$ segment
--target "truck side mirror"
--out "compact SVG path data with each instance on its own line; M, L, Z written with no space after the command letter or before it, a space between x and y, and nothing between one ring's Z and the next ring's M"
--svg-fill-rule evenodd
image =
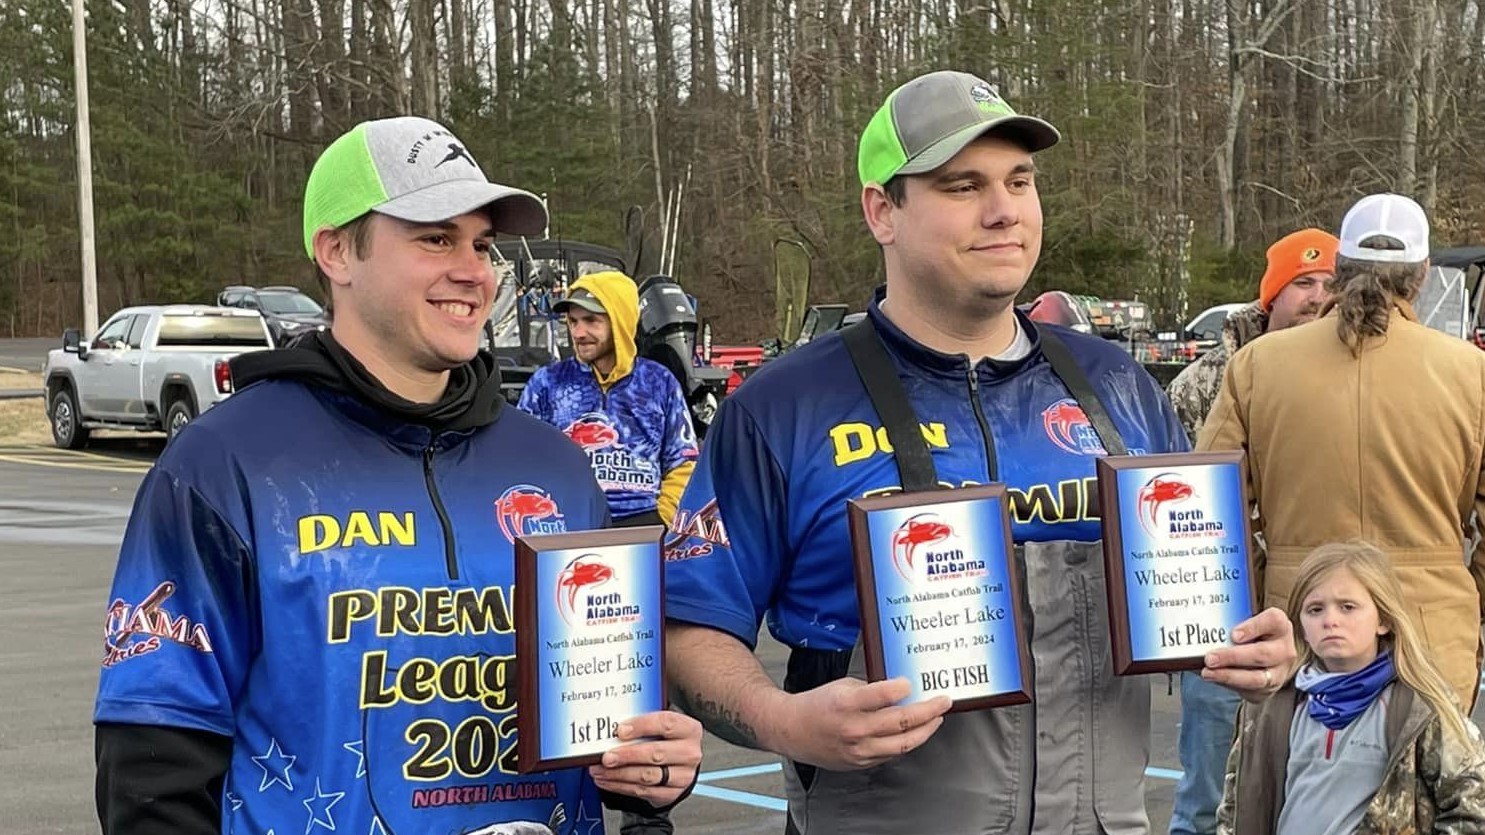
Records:
M79 330L74 328L65 329L62 338L63 341L62 346L64 352L73 353L80 353L81 347L81 335Z

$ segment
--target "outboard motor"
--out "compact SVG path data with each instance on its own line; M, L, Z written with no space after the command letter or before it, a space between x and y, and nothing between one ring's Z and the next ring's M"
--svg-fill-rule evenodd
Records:
M639 284L639 319L636 336L638 355L662 364L676 377L692 413L693 421L699 434L703 434L714 416L718 404L717 399L694 360L698 333L697 315L691 299L673 279L664 275L650 275Z
M675 375L688 399L700 383L691 372L698 328L695 310L683 289L668 276L652 274L639 284L639 317L636 338L639 355L663 365Z

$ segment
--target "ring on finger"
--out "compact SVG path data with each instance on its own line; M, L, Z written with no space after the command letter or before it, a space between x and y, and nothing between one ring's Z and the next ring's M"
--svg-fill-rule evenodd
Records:
M661 764L659 767L661 771L659 780L656 785L662 787L666 787L669 785L670 773L669 766L666 764Z
M1265 690L1273 687L1273 679L1271 671L1269 668L1264 668L1263 670Z

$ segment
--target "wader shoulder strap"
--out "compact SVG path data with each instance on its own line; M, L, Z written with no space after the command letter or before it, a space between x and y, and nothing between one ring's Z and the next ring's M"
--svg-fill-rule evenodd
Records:
M897 370L871 320L867 317L844 329L843 338L853 364L865 387L876 413L882 421L894 453L902 488L909 492L938 489L939 485L936 470L921 430L920 423L898 376Z
M1054 373L1068 390L1084 413L1108 455L1127 455L1127 447L1083 369L1078 365L1066 343L1049 329L1037 323L1036 327L1042 344L1042 352L1049 362Z

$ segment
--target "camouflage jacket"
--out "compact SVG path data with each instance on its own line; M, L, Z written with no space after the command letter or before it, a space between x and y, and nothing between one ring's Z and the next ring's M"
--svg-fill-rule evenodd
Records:
M1225 323L1219 344L1185 369L1170 383L1167 393L1190 439L1194 443L1217 397L1229 358L1238 350L1264 333L1268 325L1268 315L1258 303L1254 303L1229 315Z
M1354 835L1476 835L1485 831L1485 743L1473 721L1465 722L1471 738L1461 741L1446 731L1432 707L1401 682L1393 686L1385 723L1389 761L1387 770ZM1290 682L1263 704L1245 704L1240 712L1241 729L1228 760L1223 798L1218 809L1218 835L1273 835L1282 808L1288 758L1288 738L1300 694Z

